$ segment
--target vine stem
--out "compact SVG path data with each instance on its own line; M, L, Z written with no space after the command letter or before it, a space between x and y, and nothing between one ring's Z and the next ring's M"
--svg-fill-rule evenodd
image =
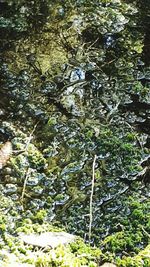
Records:
M95 167L97 156L98 155L95 155L93 160L92 171L92 183L91 188L90 203L90 208L89 215L90 219L89 224L89 243L91 239L92 224L93 220L93 197L94 191L95 175Z

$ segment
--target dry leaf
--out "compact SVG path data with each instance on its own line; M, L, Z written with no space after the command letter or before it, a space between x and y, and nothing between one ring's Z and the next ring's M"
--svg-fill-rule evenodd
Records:
M0 169L2 169L6 164L10 157L12 153L12 145L10 141L7 141L2 147L0 151Z

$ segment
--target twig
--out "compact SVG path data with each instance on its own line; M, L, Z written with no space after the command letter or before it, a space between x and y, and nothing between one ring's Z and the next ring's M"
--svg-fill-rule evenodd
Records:
M28 168L26 172L23 186L22 194L20 199L21 199L22 206L23 208L23 204L25 193L27 181L30 174L30 168ZM37 122L34 127L30 134L24 150L24 152L27 152L28 147L33 137L33 134L39 122Z
M17 156L22 153L27 152L27 150L32 138L34 137L32 136L39 122L37 122L30 134L28 138L28 140L26 144L25 143L25 148L21 150L17 151L19 150L13 150L13 154L16 156Z
M119 106L121 101L119 101L115 106L115 107L110 110L110 111L107 115L107 120L109 120L110 116L116 111L118 110L118 106ZM111 120L112 120L111 118L110 122L111 124Z
M89 215L90 219L89 226L89 241L90 243L91 235L91 231L93 219L93 198L94 190L95 174L95 167L97 156L96 154L94 157L92 169L92 185L91 189L90 202L90 211Z
M33 138L33 134L36 129L37 126L39 122L37 122L34 126L34 127L30 134L28 138L28 140L25 147L25 151L27 151L27 150L32 138Z
M143 148L143 146L139 139L137 135L135 135L135 137L137 141L137 142L139 145L142 150ZM125 122L126 125L131 129L132 133L134 133L134 129L132 125L129 124L131 123Z
M141 228L143 232L143 234L144 232L146 236L147 235L150 239L150 234L145 230L143 226L141 226Z
M93 47L95 43L99 40L99 36L93 43L89 45L86 51L87 53L89 51L91 47Z
M27 181L30 174L30 169L28 168L26 173L24 182L23 187L21 198L21 201L23 207L23 202L26 188Z

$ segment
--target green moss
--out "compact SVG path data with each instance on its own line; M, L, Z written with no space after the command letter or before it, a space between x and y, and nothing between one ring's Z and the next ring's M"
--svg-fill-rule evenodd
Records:
M41 267L41 266L45 267L54 266L58 267L82 266L87 267L92 266L90 267L95 267L99 266L100 257L102 253L98 248L93 248L85 244L82 239L77 239L77 241L66 246L61 246L61 245L54 249L47 248L47 250L33 250L33 246L30 246L20 243L18 237L14 237L11 235L5 234L4 239L6 245L13 254L16 255L17 259L20 263L25 263L32 264L36 267ZM38 233L46 231L62 231L62 229L59 229L51 225L45 223L41 225L37 223L32 223L31 219L25 219L24 221L20 222L21 226L17 228L16 233L24 232L29 234L33 232ZM39 219L39 215L41 220L41 214L43 218L43 212L41 213L37 214Z
M128 133L127 134L127 138L129 141L133 141L137 139L136 138L137 133L135 132L130 132Z
M148 245L144 250L144 247L148 244L149 238L149 232L150 228L149 224L150 218L149 202L148 200L144 202L140 202L132 197L129 197L128 209L130 207L130 212L129 216L125 218L120 220L121 226L123 230L115 233L105 238L103 242L104 250L104 256L108 261L111 257L113 260L117 258L117 262L118 266L123 267L127 267L132 266L134 267L141 266L148 267L147 262L149 262L148 252L150 247ZM124 256L121 258L117 257L116 255L124 252L136 256ZM143 248L143 250L140 249Z
M149 258L150 252L150 246L149 244L146 248L139 252L136 256L132 257L125 257L125 256L121 259L122 258L117 258L116 261L117 266L122 267L149 267L150 265L150 256Z
M44 221L47 215L47 214L46 210L42 209L36 213L32 218L33 221L41 223Z
M45 210L42 210L40 213L40 211L32 217L31 215L31 219L26 219L22 220L19 222L17 222L18 226L17 227L16 232L19 233L23 232L27 234L34 233L39 233L53 231L53 232L57 232L62 230L62 227L61 229L56 226L54 226L50 224L47 222L43 222L43 221L45 218L46 214ZM40 223L38 222L33 222L35 221L40 218Z
M84 243L82 239L79 239L75 242L70 244L70 248L73 253L81 255L85 253L85 255L86 255L92 258L92 257L95 258L93 257L99 258L102 253L103 252L99 251L101 250L95 247L91 247L90 245Z
M5 232L7 223L6 218L6 217L1 214L0 215L0 233L3 234L1 233Z
M42 255L44 254L39 255L35 262L35 266L37 267L44 266L56 266L68 267L72 266L77 267L75 266L81 267L79 266L90 267L97 267L100 259L101 252L99 249L93 248L87 245L82 241L81 240L74 243L73 243L66 247L62 246L60 246L46 254Z
M30 144L28 147L27 152L27 156L28 160L31 165L31 167L36 168L37 170L45 166L46 162L46 161L43 156L41 152L40 154L40 151L37 149L36 148L34 145Z

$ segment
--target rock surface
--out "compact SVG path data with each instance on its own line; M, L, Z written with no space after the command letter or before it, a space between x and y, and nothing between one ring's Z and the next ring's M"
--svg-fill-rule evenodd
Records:
M104 264L99 267L117 267L117 266L111 263L104 263Z
M54 248L58 246L59 245L65 245L69 243L74 242L76 237L73 235L68 233L62 232L44 232L46 233L42 233L39 235L35 234L25 235L21 235L21 240L27 244L29 244L35 246L41 247L43 248L48 246Z

